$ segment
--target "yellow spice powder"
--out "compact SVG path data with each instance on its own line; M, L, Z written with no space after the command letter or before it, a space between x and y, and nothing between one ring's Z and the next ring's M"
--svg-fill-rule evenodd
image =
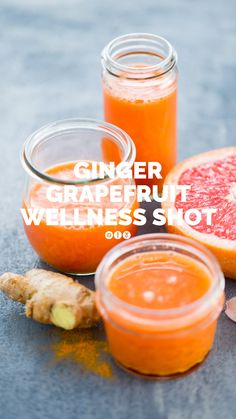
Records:
M52 347L57 362L69 359L81 365L86 371L91 372L107 379L112 377L112 370L111 366L105 357L108 352L108 346L106 341L99 339L97 331L89 330L83 329L85 330L71 331L62 331L60 341L53 344Z

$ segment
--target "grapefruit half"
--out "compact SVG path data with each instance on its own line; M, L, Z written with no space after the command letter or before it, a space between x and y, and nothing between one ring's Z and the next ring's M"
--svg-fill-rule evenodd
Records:
M176 193L175 202L166 201L162 203L162 207L165 211L167 219L167 231L184 235L196 240L210 249L216 256L220 264L225 275L236 280L236 147L230 147L210 151L192 157L176 165L167 176L164 183L166 185L190 185L191 189L187 193L187 198L186 202L181 202L180 194ZM173 225L168 225L168 210L170 207L174 213L177 209L182 208L184 213L189 209L196 209L201 210L205 208L213 208L218 211L212 216L212 224L209 226L206 221L206 215L202 214L202 218L199 224L194 226L189 226L185 221L181 227L174 221Z

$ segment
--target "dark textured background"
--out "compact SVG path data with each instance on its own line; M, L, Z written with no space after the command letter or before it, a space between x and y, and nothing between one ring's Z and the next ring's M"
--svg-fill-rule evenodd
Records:
M236 50L236 0L137 0L133 1L81 0L0 0L0 116L1 169L0 236L0 272L9 270L20 272L41 265L24 237L19 212L24 182L24 174L19 162L19 152L26 136L40 126L54 120L69 117L102 117L99 55L102 48L110 39L123 33L139 31L158 33L168 38L175 46L179 54L180 82L179 107L179 159L212 148L236 144L235 136L236 120ZM22 307L7 300L4 296L0 294L0 418L5 419L68 419L102 418L113 419L207 419L236 418L236 326L222 314L214 349L206 361L197 371L179 380L163 382L147 381L126 374L117 368L108 357L109 362L113 369L113 380L106 380L94 374L89 374L79 365L67 360L59 363L53 361L52 345L61 339L60 332L54 328L45 327L24 318ZM227 280L227 295L236 295L236 283Z

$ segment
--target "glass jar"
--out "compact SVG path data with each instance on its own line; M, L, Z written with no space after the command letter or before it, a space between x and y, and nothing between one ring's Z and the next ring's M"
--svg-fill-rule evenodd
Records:
M74 167L77 162L102 162L109 163L106 150L112 151L113 156L112 160L117 165L126 161L132 167L135 157L135 147L129 136L119 128L103 122L92 120L71 119L52 123L38 130L28 137L24 146L22 157L22 163L28 175L27 184L23 200L23 209L28 217L30 209L52 209L58 211L57 218L55 224L47 223L45 212L39 223L32 223L28 225L24 217L24 226L26 234L32 246L39 256L47 263L60 271L75 274L93 274L99 263L108 250L123 239L123 232L128 232L130 236L135 234L136 228L132 223L128 226L103 224L103 222L88 224L84 221L90 208L96 209L115 208L117 212L117 222L119 222L119 215L118 211L124 207L130 209L132 218L133 211L138 206L134 197L129 202L111 203L107 197L102 198L100 203L79 202L69 199L59 202L52 202L48 197L49 187L54 186L53 200L64 197L65 186L74 187L79 197L84 187L89 186L93 195L98 185L106 185L109 191L111 185L128 183L134 184L133 179L122 179L118 177L110 178L108 176L83 179L76 177L74 173ZM82 221L74 223L74 213L77 208ZM61 221L61 208L66 212L65 221ZM114 238L114 231L119 230L119 236ZM106 238L108 229L110 236Z
M151 234L136 237L113 248L105 257L97 269L95 281L97 306L103 318L111 352L116 360L123 366L132 371L147 375L158 376L167 376L185 372L203 360L212 347L214 340L218 317L222 309L224 300L224 277L216 259L208 250L199 244L185 237L171 234ZM198 299L188 300L188 293L197 293L205 282L200 282L200 275L204 274L210 279L209 285ZM122 280L134 282L128 282L125 295L121 298L113 291L119 289ZM185 275L193 275L195 284L190 280L190 288L186 288ZM179 298L179 304L167 306L168 298L175 298ZM138 288L142 282L148 287L139 294ZM116 284L117 288L111 288L111 281L118 278ZM130 299L139 298L139 303L130 303ZM162 281L164 273L168 273L167 280ZM154 304L159 304L158 308L149 305L150 301ZM145 305L140 303L140 299L145 297ZM152 300L154 290L156 301ZM154 277L155 283L150 282ZM191 302L184 303L185 299Z
M151 186L156 183L161 187L165 177L176 162L176 117L177 85L177 57L174 49L168 41L157 35L142 33L135 33L119 37L111 41L104 49L102 53L102 68L104 107L104 120L114 124L125 130L132 138L136 147L136 160L141 162L158 161L162 166L162 180L150 179L140 182Z

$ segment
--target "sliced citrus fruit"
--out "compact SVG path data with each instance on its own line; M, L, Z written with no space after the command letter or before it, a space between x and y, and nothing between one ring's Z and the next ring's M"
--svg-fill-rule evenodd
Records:
M172 208L173 213L182 207L184 215L188 209L197 209L201 212L205 208L213 208L217 210L213 215L211 225L208 225L206 215L202 213L201 221L196 226L191 226L184 221L182 225L178 225L175 220L172 225L167 225L168 231L185 235L194 239L206 246L216 255L226 276L236 279L236 147L231 147L214 150L194 156L176 165L167 176L164 185L188 185L192 187L187 193L187 197L186 202L181 202L181 197L179 193L176 193L175 202L166 201L161 204L168 221L168 209Z

